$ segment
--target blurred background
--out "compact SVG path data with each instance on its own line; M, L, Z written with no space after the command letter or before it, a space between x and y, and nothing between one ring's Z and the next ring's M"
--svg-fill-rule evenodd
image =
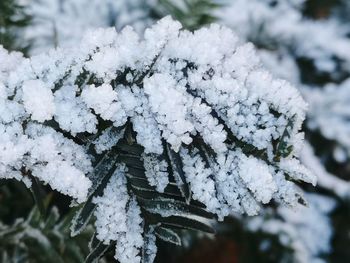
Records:
M344 0L51 0L0 0L0 44L10 50L22 52L26 56L35 55L56 47L69 47L77 44L88 29L100 27L115 27L119 30L131 24L141 35L145 28L164 16L170 15L181 22L184 28L194 30L214 22L227 26L238 34L242 42L253 42L263 63L275 76L291 81L300 91L309 105L309 112L303 128L305 133L306 141L304 148L299 150L302 162L318 176L317 188L302 186L309 203L307 207L302 205L295 211L269 204L259 216L251 217L234 214L217 227L218 233L214 235L183 231L183 248L160 242L156 262L212 262L219 263L252 262L350 262L350 85L350 0ZM39 187L38 191L43 195L49 213L45 221L40 220L39 207L35 206L30 193L21 183L14 181L10 183L1 182L0 195L0 262L83 262L88 252L88 242L92 233L89 229L77 237L70 238L69 224L73 211L69 207L69 199L48 188ZM106 262L113 262L113 256L102 259Z

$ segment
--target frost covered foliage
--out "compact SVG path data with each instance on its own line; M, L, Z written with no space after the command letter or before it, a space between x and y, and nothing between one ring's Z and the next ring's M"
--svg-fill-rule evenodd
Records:
M15 222L10 225L0 222L0 258L1 262L36 262L40 263L53 262L65 262L80 263L84 261L88 252L86 245L93 231L91 225L78 237L72 238L70 235L70 221L72 217L72 212L64 217L60 217L57 207L51 208L46 219L42 218L38 208L34 207L26 218L16 218Z
M331 251L330 243L332 236L332 227L328 214L335 208L335 200L318 194L308 194L307 197L309 201L309 207L299 206L298 210L294 211L283 207L278 208L279 217L271 216L267 210L265 216L266 217L255 217L247 220L247 229L250 231L262 231L278 237L279 241L284 246L293 250L293 258L292 262L309 263L316 263L326 262L321 256L328 253ZM268 249L271 240L266 239L262 249Z
M312 132L317 131L326 139L337 144L334 156L335 161L343 162L348 159L349 145L346 138L350 136L349 127L347 107L342 101L346 101L346 89L350 73L349 69L350 57L350 46L348 24L344 22L336 7L329 18L315 19L305 16L307 0L280 0L276 1L268 0L260 1L256 0L250 1L239 0L233 1L220 11L222 22L236 30L243 39L251 41L259 47L259 53L265 66L278 76L289 80L300 88L307 102L311 104L307 126Z
M80 233L93 213L96 218L96 234L92 243L92 257L116 243L116 259L121 262L140 262L142 258L151 263L155 254L155 236L179 245L181 240L172 228L181 227L212 232L208 219L216 217L220 220L232 213L258 214L262 205L272 201L290 206L304 203L301 191L295 182L301 181L315 185L315 178L299 161L297 157L302 144L303 135L299 130L304 119L306 106L298 91L286 81L275 78L261 67L252 44L240 44L236 35L230 30L215 24L192 33L181 29L181 24L166 17L147 30L141 39L130 26L118 33L113 29L99 29L88 33L77 47L55 50L22 61L15 69L6 69L1 80L0 149L0 177L21 179L30 185L31 179L35 177L59 191L72 197L79 203L85 202L76 217L72 228L73 234ZM0 55L6 60L18 59L16 55L4 52Z
M336 197L333 202L347 201L350 193L347 163L349 159L349 143L350 133L349 112L349 54L350 49L349 28L349 17L345 7L349 5L349 1L316 1L294 0L256 0L250 1L238 0L236 1L225 1L229 4L219 11L221 22L231 27L246 41L251 41L259 48L258 52L264 65L275 75L289 80L298 87L309 106L305 128L309 142L301 150L300 157L302 164L318 176L318 189L322 194L318 195L320 205L329 203L323 193ZM284 209L278 209L269 213L269 217L255 219L260 223L259 232L276 234L268 227L274 227L278 228L281 216L283 219L283 228L295 229L287 232L290 240L296 239L296 243L302 239L302 233L296 234L292 232L298 231L300 224L296 226L292 215L285 216ZM318 261L318 253L325 254L330 252L326 247L330 246L330 238L317 236L319 237L312 240L307 244L298 243L302 250L304 262ZM304 233L314 230L313 224L319 224L323 220L309 216L310 221L302 228ZM322 16L321 20L309 14L310 3L315 5ZM316 254L312 244L321 244L320 240L329 242L318 249ZM332 231L343 231L341 227L333 227L329 224L325 233ZM326 2L335 4L334 8L322 9L321 5ZM323 212L324 221L330 222L331 216ZM318 214L313 209L313 200L310 205L313 213ZM321 12L325 10L329 11L328 16ZM300 214L300 218L304 217L305 211Z

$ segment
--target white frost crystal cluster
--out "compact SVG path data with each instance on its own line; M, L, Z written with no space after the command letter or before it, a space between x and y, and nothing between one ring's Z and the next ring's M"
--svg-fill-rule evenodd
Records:
M98 205L95 211L96 221L97 238L108 244L112 241L117 240L116 251L116 259L120 262L140 262L139 249L143 246L142 227L142 219L140 216L141 211L135 199L128 195L126 184L126 180L123 167L118 167L104 190L103 196L96 198L92 201Z
M30 80L26 81L21 84L21 90L18 90L22 97L21 101L11 98L16 97L17 90L10 88L9 82L17 64L26 61L17 53L8 53L0 46L1 75L0 82L0 175L1 178L13 178L21 180L30 186L31 182L31 176L35 176L42 181L49 184L52 188L69 195L81 202L85 200L88 190L91 185L90 180L85 176L91 169L91 162L84 149L51 128L43 125L42 122L52 118L54 109L53 95L51 89L48 89L44 82L39 80ZM17 75L15 72L13 76Z
M0 87L1 102L0 129L0 177L26 180L35 177L81 202L85 201L89 192L95 159L90 146L99 154L114 148L126 130L134 130L136 143L143 148L142 159L147 179L161 193L169 183L169 165L183 166L185 180L189 185L192 198L204 204L209 212L216 214L221 219L231 213L258 214L261 205L273 200L294 207L303 196L294 181L302 181L315 184L315 177L299 163L296 149L300 149L303 135L299 131L305 116L306 105L297 90L286 81L273 78L261 65L251 44L241 44L235 34L227 28L215 24L192 33L181 29L181 24L167 17L146 30L142 39L128 26L119 33L112 29L99 29L89 32L77 47L58 49L22 61L18 66L1 72ZM116 258L121 262L140 262L139 250L143 245L143 221L138 201L127 187L128 163L119 165L101 196L95 198L97 238L107 244L116 240ZM0 50L0 61L17 59L17 54L9 54ZM87 144L84 138L90 138Z
M54 98L53 94L51 90L45 87L45 83L39 80L31 80L24 83L22 87L23 93L23 103L26 110L31 115L31 119L39 122L43 122L46 120L50 120L53 116L55 109Z
M168 166L167 162L165 160L159 159L158 160L157 155L149 154L144 154L143 157L144 166L145 170L145 174L151 186L156 186L156 189L160 192L164 192L165 187L167 186L169 182L169 178L167 170Z

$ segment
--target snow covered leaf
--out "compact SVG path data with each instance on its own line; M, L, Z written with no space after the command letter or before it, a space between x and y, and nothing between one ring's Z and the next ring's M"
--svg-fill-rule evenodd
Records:
M203 217L208 218L213 218L213 214L209 213L203 209L199 207L182 202L177 200L164 198L159 198L149 199L151 200L144 199L139 198L139 202L142 207L149 212L162 215L164 217L171 215L178 215L189 216L194 215Z
M186 200L186 202L190 202L191 196L191 195L188 183L186 182L186 178L182 167L182 163L181 158L178 153L177 153L171 149L170 148L167 144L166 148L169 160L169 163L172 168L173 174L173 175L178 186L184 196Z
M44 197L41 191L40 186L37 181L37 179L32 176L30 176L30 179L32 184L30 189L33 196L33 198L42 216L45 217L46 215L46 211L45 206L43 202Z
M74 219L73 220L73 224L71 228L72 233L72 237L78 234L85 228L89 221L94 211L96 206L93 201L93 198L102 195L103 191L114 172L115 171L115 167L113 163L108 163L109 168L109 170L108 170L104 173L99 174L100 176L100 180L98 184L95 184L95 190L91 192L87 200L77 213ZM109 165L111 164L111 168Z
M102 256L107 252L107 250L113 246L113 243L108 245L106 245L102 242L99 242L96 246L92 248L92 250L85 260L84 262L87 263L97 263Z
M181 245L181 240L177 233L170 229L162 227L157 227L155 231L156 236L163 240L164 241L177 245Z
M17 262L18 260L26 262L37 262L41 263L48 262L62 263L67 262L78 263L83 262L87 254L87 249L84 247L91 234L91 228L86 230L83 234L75 238L71 238L69 231L69 224L65 224L65 221L70 221L72 213L66 214L63 218L59 215L57 207L53 207L48 210L47 218L43 219L36 205L30 212L26 219L17 218L13 225L7 225L1 222L0 227L0 259L7 258L8 262Z

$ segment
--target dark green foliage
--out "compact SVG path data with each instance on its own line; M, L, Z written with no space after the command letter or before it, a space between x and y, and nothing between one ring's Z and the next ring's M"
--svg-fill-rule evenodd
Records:
M17 218L26 217L33 205L33 201L30 192L23 184L13 180L2 179L0 182L0 221L4 224L12 224Z
M131 125L126 125L130 127L126 131L124 137L115 147L99 156L95 156L99 161L96 163L93 176L89 177L94 181L94 187L90 190L90 194L86 203L80 208L75 217L72 229L73 236L80 233L83 230L90 220L96 205L93 202L93 198L97 196L101 196L105 187L114 171L117 168L116 163L124 163L128 169L127 178L128 191L131 196L135 196L141 208L145 224L144 228L156 227L155 230L156 236L168 242L180 245L181 243L180 237L176 233L176 229L186 229L197 230L212 233L214 232L211 220L215 216L206 211L203 205L189 198L190 189L188 183L186 183L180 157L176 155L175 151L170 150L165 143L164 146L171 157L163 156L169 163L170 171L172 176L176 172L183 175L179 177L180 182L176 182L175 178L170 178L170 183L165 189L164 193L159 193L153 186L149 185L148 181L145 175L145 169L142 159L143 147L137 144ZM95 235L90 243L90 255L87 257L86 262L92 262L104 255L111 245L106 245L98 241ZM165 218L161 215L167 215Z
M45 206L43 202L44 198L44 194L36 178L30 175L30 180L31 178L32 185L30 189L31 192L36 205L41 215L45 217L46 213L46 211Z
M289 120L285 129L280 140L278 141L274 150L275 150L275 155L274 160L276 161L280 161L281 156L282 157L284 158L289 156L293 150L293 146L289 144L291 133L291 132L293 129L294 122L291 118L291 120Z
M74 223L72 227L72 235L74 236L78 234L85 228L89 221L95 208L95 204L92 202L94 197L103 195L103 191L107 184L115 169L116 157L115 155L111 155L107 153L100 161L95 167L93 174L95 179L92 187L91 187L89 196L87 200L84 204L79 210L74 219Z
M16 0L1 0L0 3L0 45L3 45L5 49L12 50L18 50L25 51L26 47L17 39L20 34L19 30L29 24L29 16L26 15L22 6L19 5Z
M167 242L172 243L176 245L181 245L181 240L180 238L176 232L168 228L161 227L157 227L155 231L157 237L158 237L164 241Z
M89 254L85 260L85 263L97 263L100 258L104 256L104 255L108 250L110 248L115 244L112 243L108 245L103 244L101 241L97 243L96 246L93 247L92 246Z
M191 193L189 187L189 185L187 184L180 155L171 149L171 147L169 144L165 144L166 151L167 155L167 159L169 163L171 168L170 170L176 181L179 186L179 188L185 198L187 203L189 203L191 199Z
M25 219L19 218L11 225L4 224L0 224L0 254L1 262L5 263L9 262L33 262L44 263L48 262L59 263L78 263L83 262L88 252L87 243L91 235L91 227L76 238L71 238L70 233L70 226L73 214L72 212L61 218L56 207L52 207L48 213L46 219L42 217L36 205Z
M197 29L204 25L212 23L216 21L216 18L214 14L214 10L220 6L216 1L212 0L159 0L159 10L158 12L172 15L173 18L181 22L185 29L193 30ZM157 10L154 11L157 13Z
M120 158L126 165L129 171L127 178L130 195L135 196L142 210L146 225L164 225L171 228L185 228L194 229L206 232L213 232L211 225L207 223L207 218L214 217L204 209L202 205L197 202L190 202L189 195L190 191L189 186L184 180L184 173L179 159L175 157L164 157L168 162L170 169L170 175L174 175L175 171L183 176L179 183L175 178L170 178L170 185L165 189L164 193L159 193L154 187L150 186L144 174L144 169L141 155L143 151L143 147L137 144L131 129L126 131L125 135L125 139L120 141L116 146L118 150ZM167 145L164 143L164 152L172 154ZM188 216L196 216L196 219L188 219ZM161 217L162 213L169 217ZM127 138L132 138L129 142L129 144ZM204 219L202 223L200 217ZM168 216L170 214L173 216Z

